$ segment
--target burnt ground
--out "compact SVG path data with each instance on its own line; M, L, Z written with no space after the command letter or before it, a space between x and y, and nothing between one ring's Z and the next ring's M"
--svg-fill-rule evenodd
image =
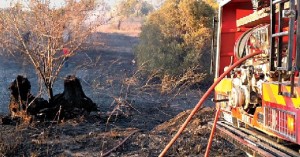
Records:
M36 122L30 124L0 125L0 156L146 156L158 156L165 146L171 139L188 115L191 108L193 108L207 88L205 84L202 88L166 94L161 94L157 85L149 86L145 86L146 79L138 71L134 62L134 55L132 51L133 46L138 42L137 37L124 33L98 33L97 36L105 44L89 51L81 52L77 55L69 59L68 66L63 69L58 80L55 85L54 93L57 94L63 91L63 78L69 74L75 74L81 81L85 94L93 100L98 106L100 111L87 117L79 117L75 119L63 121L58 124L52 121L42 123ZM208 100L201 109L181 136L168 152L167 156L202 156L204 155L210 130L208 129L207 122L213 120L214 112L213 104ZM10 82L19 74L27 76L32 85L32 93L35 94L38 90L38 82L36 76L32 67L26 62L6 56L2 56L0 60L0 70L1 74L0 79L0 113L7 116L8 112L7 107L9 99L9 93L7 89ZM213 142L213 146L211 152L211 156L245 156L245 154L223 139L216 137Z

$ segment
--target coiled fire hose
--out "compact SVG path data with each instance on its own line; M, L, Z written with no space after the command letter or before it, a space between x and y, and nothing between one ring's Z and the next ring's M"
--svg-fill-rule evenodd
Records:
M183 132L186 127L198 110L202 105L209 95L214 89L217 84L232 70L239 65L248 59L253 57L262 53L262 51L257 52L251 53L244 57L240 59L232 65L217 79L215 81L212 85L202 97L191 112L187 119L185 121L179 129L175 135L160 154L159 157L163 157L167 152L168 150L174 143L178 138L182 132ZM217 112L213 126L211 134L209 141L212 141L211 138L213 138L214 131L218 116L218 112L221 110L217 110ZM212 143L208 144L207 149L209 149L211 144ZM206 153L205 152L205 157L206 157L210 154Z

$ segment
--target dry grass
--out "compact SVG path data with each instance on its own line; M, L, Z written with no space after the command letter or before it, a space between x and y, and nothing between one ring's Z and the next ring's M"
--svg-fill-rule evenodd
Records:
M141 31L142 22L140 21L136 21L132 22L128 21L123 21L120 29L117 29L117 23L106 24L98 27L97 30L97 31L101 32L110 33L117 33L122 34L133 37L138 37Z
M208 74L195 72L193 68L190 69L189 69L181 76L176 76L164 75L164 77L162 79L161 93L166 93L179 92L194 85L194 84L201 83L206 77L207 75Z

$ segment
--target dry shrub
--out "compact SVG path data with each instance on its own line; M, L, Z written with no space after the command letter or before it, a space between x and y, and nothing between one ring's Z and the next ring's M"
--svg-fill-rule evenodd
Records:
M207 76L207 74L205 73L197 73L199 72L195 71L195 68L190 68L181 76L178 77L169 75L164 75L162 79L161 89L161 93L170 93L177 89L181 90L186 88L191 87L196 84L202 82Z
M176 83L177 82L176 77L168 75L164 75L162 79L161 88L161 93L167 93L171 92L174 88Z
M50 1L31 0L29 1L24 1L1 11L0 16L1 29L0 34L0 48L7 51L2 53L11 54L17 57L21 56L23 58L33 65L35 71L39 79L43 81L43 84L46 88L49 99L53 99L53 86L64 64L68 58L73 56L86 48L92 43L85 43L93 33L97 27L104 22L100 19L96 22L90 19L92 11L93 13L97 8L97 2L94 0L88 0L74 1L64 0L65 4L59 8L54 8L50 5ZM95 15L95 19L102 15ZM65 49L66 54L62 53Z

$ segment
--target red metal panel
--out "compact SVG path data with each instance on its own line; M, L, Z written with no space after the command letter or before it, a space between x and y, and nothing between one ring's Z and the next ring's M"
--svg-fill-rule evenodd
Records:
M229 66L231 61L231 57L235 56L234 55L233 51L235 43L235 42L240 35L246 30L242 28L237 28L236 24L236 20L253 12L251 1L247 1L247 2L244 1L234 0L225 5L222 9L222 16L221 27L222 25L221 31L220 52L220 59L219 74L221 75L224 71L224 67ZM234 61L236 61L234 57Z

